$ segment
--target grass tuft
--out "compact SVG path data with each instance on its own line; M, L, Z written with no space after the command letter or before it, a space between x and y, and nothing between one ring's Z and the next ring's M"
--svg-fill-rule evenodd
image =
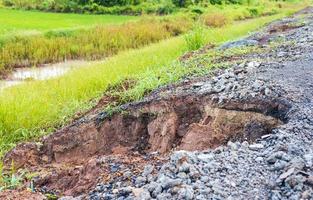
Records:
M189 33L184 36L184 38L186 42L187 47L189 51L193 51L198 49L204 45L205 43L205 32L204 28L200 25L196 25L194 29Z

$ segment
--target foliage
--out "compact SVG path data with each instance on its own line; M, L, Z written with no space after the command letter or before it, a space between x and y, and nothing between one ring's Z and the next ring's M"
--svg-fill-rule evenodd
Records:
M185 39L187 46L188 50L191 51L199 49L201 47L205 44L205 34L204 29L201 25L197 25L189 34L185 35Z
M0 172L0 193L2 190L11 189L16 189L20 186L22 185L22 181L24 180L25 172L21 172L20 174L17 174L14 167L14 162L12 162L12 165L10 170L8 174L4 174L3 170L1 165Z
M89 59L98 59L113 55L120 51L132 48L136 48L187 32L192 26L192 21L184 16L181 17L156 19L152 18L142 20L121 25L99 26L89 29L85 29L77 31L50 31L43 35L27 36L15 36L5 41L0 48L0 72L11 70L16 67L37 65L40 64L57 62L72 59L78 59L82 58Z
M22 0L2 0L4 5L10 7L20 8L27 9L36 9L44 11L63 12L89 13L100 14L117 14L136 15L147 14L153 13L162 15L167 14L174 12L178 8L186 8L191 7L198 6L219 5L231 4L246 5L252 5L257 4L258 1L254 0ZM197 9L193 11L200 11ZM276 0L279 1L285 1L283 0Z
M133 21L139 18L135 16L127 16L105 15L84 15L68 13L50 13L34 11L14 10L15 9L0 8L0 37L15 35L26 35L42 33L47 31L54 30L73 30L93 27L99 25L119 24L124 23L129 21Z
M9 170L3 170L2 166L2 162L0 168L0 192L4 190L10 190L19 189L22 185L23 187L23 183L28 182L30 183L28 189L30 189L33 193L34 191L34 185L32 180L36 175L37 177L37 173L32 173L24 169L16 171L15 168L14 163L12 160L11 166Z

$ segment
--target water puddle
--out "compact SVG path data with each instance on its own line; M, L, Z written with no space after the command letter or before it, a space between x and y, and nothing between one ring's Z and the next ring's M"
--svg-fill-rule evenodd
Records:
M22 68L16 69L11 75L10 74L6 80L0 80L0 90L20 84L26 81L37 80L45 80L61 76L62 75L75 68L81 67L83 66L87 66L91 64L91 62L85 61L78 60L74 61L68 61L60 63L43 65L39 67L27 68Z

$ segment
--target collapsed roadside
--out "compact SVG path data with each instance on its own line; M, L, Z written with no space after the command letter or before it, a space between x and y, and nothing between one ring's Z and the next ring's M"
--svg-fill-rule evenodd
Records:
M34 181L38 191L74 196L84 195L76 198L133 199L168 198L179 199L236 198L308 199L312 193L312 119L312 66L313 20L311 7L293 17L272 24L263 31L241 41L222 45L221 50L256 44L263 51L235 57L222 58L224 65L226 60L230 68L223 70L217 70L211 75L193 79L187 78L180 84L159 89L140 102L127 104L121 107L117 113L95 112L80 119L71 125L43 139L40 147L34 143L22 144L6 155L5 162L8 168L14 159L15 168L27 168L40 174ZM201 66L204 53L192 55L193 63ZM86 195L88 191L94 187L96 183L100 183L93 191ZM171 150L189 150L176 152Z

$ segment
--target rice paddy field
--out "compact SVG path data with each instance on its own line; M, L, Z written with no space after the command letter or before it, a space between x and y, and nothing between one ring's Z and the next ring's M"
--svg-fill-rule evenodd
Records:
M254 7L230 6L206 8L210 10L199 16L178 14L164 17L144 17L70 14L42 13L35 11L24 11L4 9L0 9L0 35L9 35L15 33L24 33L17 38L3 41L0 47L0 58L2 55L2 69L5 74L17 67L21 67L19 63L26 63L28 67L41 63L50 63L62 61L68 59L88 59L93 58L106 60L99 62L95 62L87 67L76 68L62 76L46 80L29 80L19 85L0 90L0 157L19 142L37 139L43 135L48 134L65 125L78 113L84 112L96 104L97 100L106 92L109 87L119 84L124 80L132 80L136 83L135 87L120 94L120 103L141 99L148 92L163 85L179 81L185 74L197 73L195 69L186 69L177 59L186 52L198 49L209 43L216 45L242 37L272 21L289 15L309 5L305 2L297 3L276 3L265 1L265 3ZM64 34L48 35L44 33L59 29L74 29L76 33L72 35ZM28 36L27 32L39 32L40 35ZM85 28L82 30L76 30L79 26ZM270 2L271 10L267 9ZM210 71L210 65L205 70ZM3 64L5 59L7 64Z
M84 15L80 14L60 13L50 13L35 11L13 10L15 9L0 8L0 22L1 26L0 31L0 38L7 35L18 34L35 34L42 33L47 31L56 30L73 29L86 28L97 25L113 24L122 23L130 20L134 20L138 18L133 16L101 15Z

